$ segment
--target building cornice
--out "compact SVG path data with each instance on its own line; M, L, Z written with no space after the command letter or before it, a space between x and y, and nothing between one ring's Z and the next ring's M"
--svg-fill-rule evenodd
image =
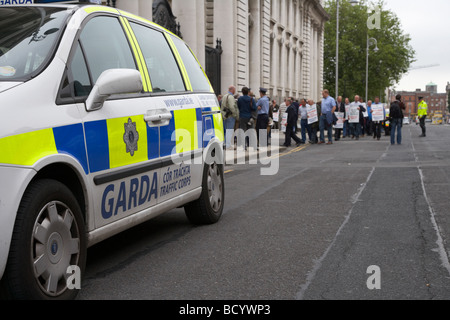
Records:
M330 20L331 17L330 16L323 7L320 3L320 1L318 0L306 0L306 3L310 4L313 9L325 20L325 22Z

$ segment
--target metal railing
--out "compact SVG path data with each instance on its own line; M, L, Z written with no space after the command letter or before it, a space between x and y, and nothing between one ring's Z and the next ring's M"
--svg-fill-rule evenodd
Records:
M116 0L107 0L106 2L107 6L111 6L115 8L116 6Z

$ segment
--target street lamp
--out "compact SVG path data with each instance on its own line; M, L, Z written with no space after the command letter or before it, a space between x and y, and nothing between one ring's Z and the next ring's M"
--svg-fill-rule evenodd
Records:
M367 41L366 60L366 90L365 101L367 104L368 100L368 82L369 64L369 54L370 46L375 45L375 47L373 50L374 52L378 52L379 50L378 46L377 45L377 40L374 38L369 38L368 34L367 37Z
M339 23L340 15L339 17L340 11L340 0L336 0L337 9L337 13L336 40L336 85L335 89L336 101L339 95L338 91L339 89ZM353 6L359 4L359 0L350 0L349 3Z

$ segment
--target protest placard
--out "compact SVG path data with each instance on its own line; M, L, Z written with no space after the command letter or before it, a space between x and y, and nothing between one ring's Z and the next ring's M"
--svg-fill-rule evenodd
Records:
M337 121L336 125L334 125L334 128L337 129L343 129L344 125L344 113L342 112L335 112L335 114L338 120Z
M310 106L311 105L307 105L308 123L308 124L312 124L319 121L317 112L317 108L316 105Z
M373 104L372 107L372 121L379 122L379 121L383 121L385 120L384 111L384 105L382 104Z

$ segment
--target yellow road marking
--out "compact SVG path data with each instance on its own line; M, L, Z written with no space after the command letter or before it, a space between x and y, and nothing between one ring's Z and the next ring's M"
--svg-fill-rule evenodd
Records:
M280 158L291 154L299 152L309 147L308 143L307 145L306 143L305 145L295 148L287 152L279 154L275 156L271 157L272 159L276 158Z

